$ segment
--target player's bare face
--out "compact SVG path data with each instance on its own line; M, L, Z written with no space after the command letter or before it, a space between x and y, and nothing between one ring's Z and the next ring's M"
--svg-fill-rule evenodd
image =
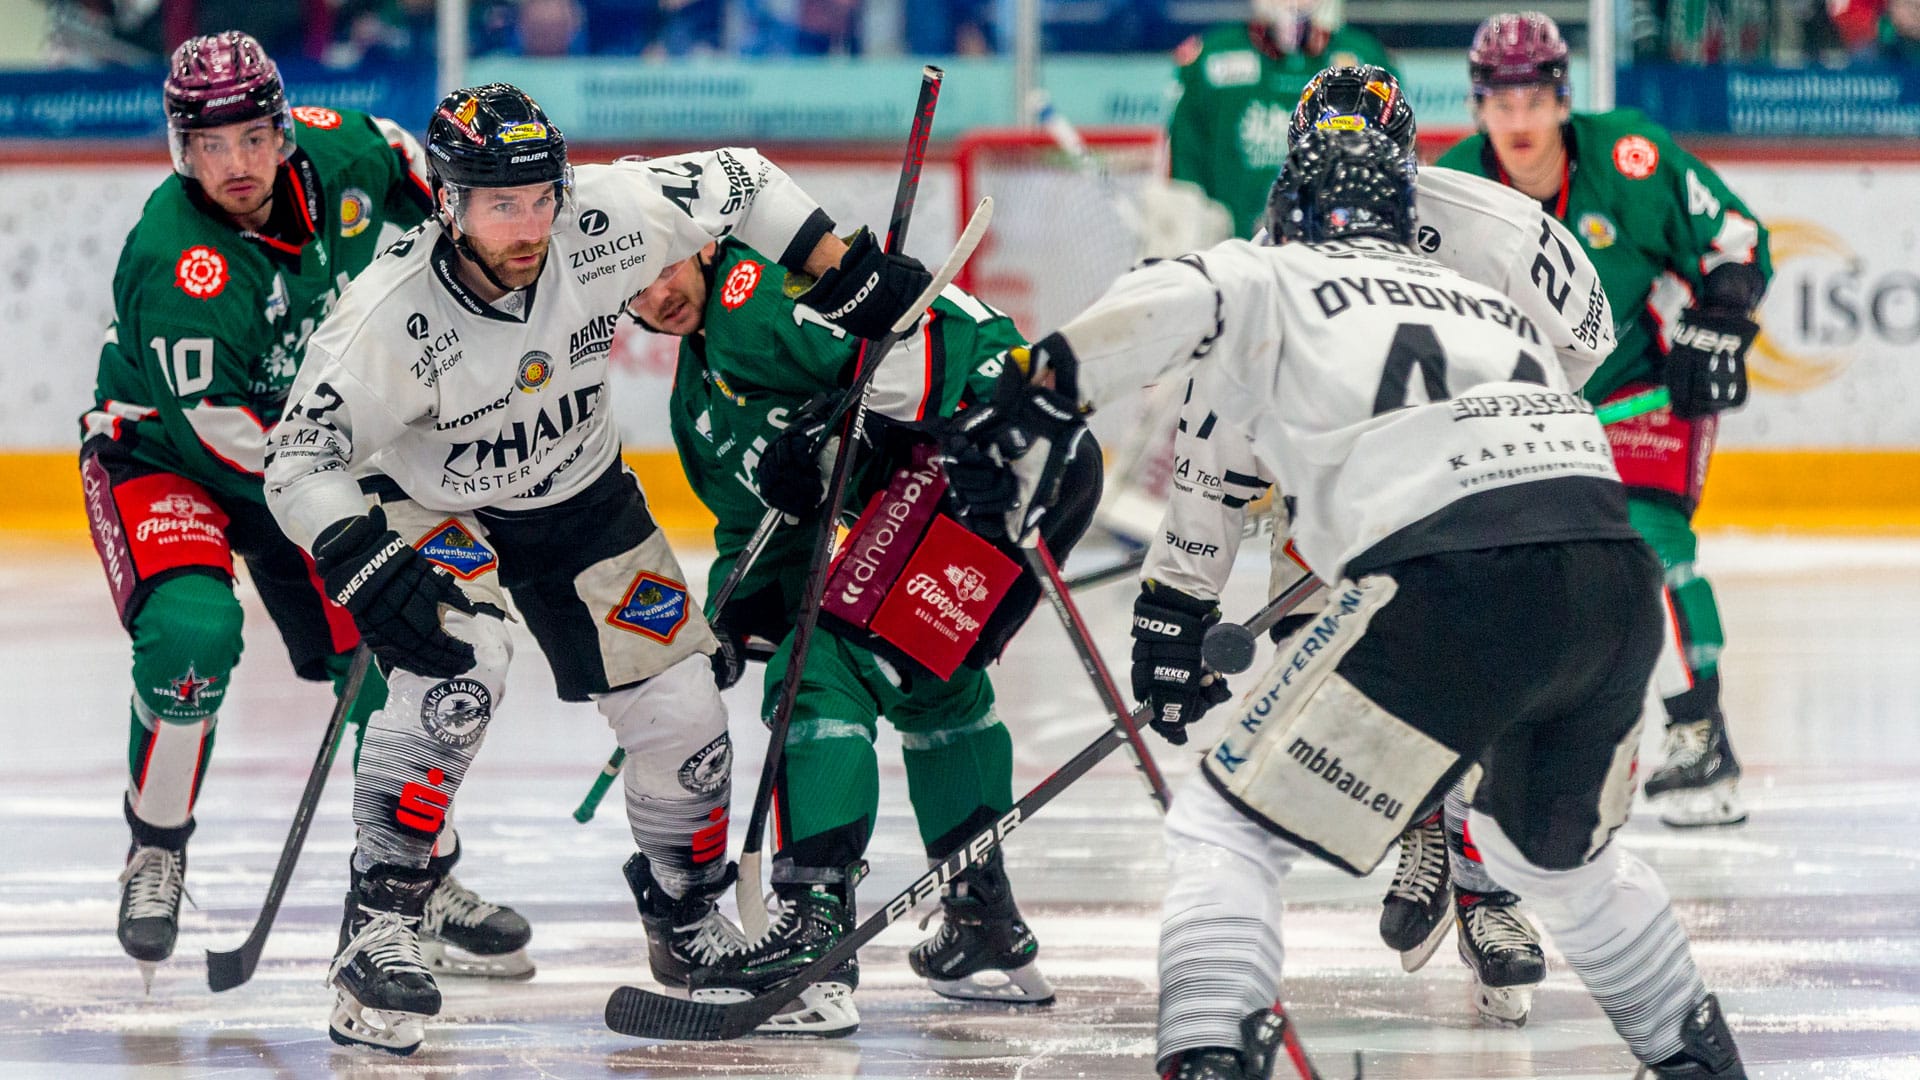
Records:
M512 290L531 285L539 276L549 248L559 201L552 184L537 184L518 187L472 189L457 221L473 252L494 276Z
M1564 146L1560 129L1568 114L1568 106L1561 104L1554 87L1544 85L1497 89L1478 102L1477 112L1502 166L1515 177L1532 176L1559 165Z
M224 212L250 226L261 223L246 220L260 214L272 195L274 178L281 160L282 134L265 118L187 132L183 151L194 176L210 200Z
M702 268L702 259L710 256L713 249L711 245L699 256L669 265L657 280L628 301L628 310L644 327L657 333L684 336L700 329L703 323L708 287Z

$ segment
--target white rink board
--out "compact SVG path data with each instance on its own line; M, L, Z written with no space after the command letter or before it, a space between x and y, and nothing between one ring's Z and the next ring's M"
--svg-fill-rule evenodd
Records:
M1757 385L1751 406L1723 423L1722 447L1920 449L1920 366L1908 361L1920 331L1920 221L1902 210L1920 204L1920 164L1819 166L1745 163L1723 167L1722 173L1775 233L1776 280L1761 317L1767 331L1752 361ZM16 346L0 355L0 449L49 450L75 445L78 415L89 405L101 334L109 318L111 278L122 242L164 165L11 166L0 173L0 316ZM669 343L630 332L615 344L612 401L629 449L669 449L664 402L673 367ZM844 224L885 225L896 177L892 165L798 163L789 169ZM958 228L953 166L931 162L924 174L908 250L930 263L943 257Z

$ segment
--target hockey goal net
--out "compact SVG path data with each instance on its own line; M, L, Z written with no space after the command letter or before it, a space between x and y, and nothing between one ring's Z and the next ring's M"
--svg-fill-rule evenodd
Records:
M963 136L955 147L961 222L983 196L995 199L993 226L961 276L961 285L1013 318L1024 333L1036 337L1057 327L1092 301L1140 256L1143 241L1140 202L1143 189L1166 175L1163 134L1152 128L1111 128L1080 131L1087 155L1076 157L1043 130L981 129Z

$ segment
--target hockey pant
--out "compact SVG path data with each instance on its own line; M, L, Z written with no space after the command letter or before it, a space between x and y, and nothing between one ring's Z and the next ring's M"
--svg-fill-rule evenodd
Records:
M786 740L776 799L777 856L773 870L774 881L834 881L834 872L861 858L871 837L878 804L878 767L874 747L878 718L884 715L900 735L910 797L924 845L932 858L943 858L981 826L1011 808L1011 737L995 713L993 687L985 672L963 665L946 682L927 676L899 675L869 652L827 633L814 636ZM769 721L787 669L792 641L790 636L767 667L765 700Z
M1652 1061L1676 1052L1681 1016L1704 995L1682 933L1652 872L1609 841L1627 813L1643 693L1660 643L1657 566L1643 546L1631 541L1586 541L1434 555L1408 560L1331 595L1324 631L1303 630L1247 697L1202 771L1177 797L1167 822L1170 881L1162 940L1160 1056L1201 1045L1235 1046L1240 1018L1276 998L1280 954L1278 887L1300 849L1361 874L1373 868L1408 821L1418 820L1475 760L1486 766L1467 828L1493 879L1527 899L1637 1056Z
M354 814L359 833L356 867L385 863L424 867L451 803L501 703L513 646L502 617L510 593L552 668L562 698L593 700L627 754L623 778L630 827L658 882L674 896L724 875L732 753L725 716L707 658L714 646L711 632L687 593L680 567L648 516L632 476L617 465L581 495L558 507L499 518L433 513L402 497L380 493L389 524L449 571L481 609L476 615L448 614L446 628L475 646L476 666L454 679L434 679L401 669L388 672L388 703L370 722L356 781ZM570 547L553 543L562 536L582 538Z

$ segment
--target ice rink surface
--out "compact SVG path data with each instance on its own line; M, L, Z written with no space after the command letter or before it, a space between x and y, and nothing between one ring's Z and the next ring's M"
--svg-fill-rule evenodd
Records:
M958 1004L935 997L909 974L904 952L923 932L903 921L863 953L860 1032L845 1040L682 1045L629 1040L602 1027L602 1004L614 985L647 980L641 929L618 867L632 846L615 795L587 827L569 817L612 744L597 712L554 700L549 674L524 633L506 702L457 801L465 882L531 918L538 975L526 984L443 980L447 1008L410 1060L339 1050L325 1036L331 993L321 984L337 930L350 840L350 774L339 764L260 970L249 985L216 997L206 989L203 950L237 946L256 914L330 704L322 686L299 683L249 587L246 655L229 695L198 813L179 948L147 996L114 937L125 778L128 651L91 550L68 539L0 538L0 664L9 685L0 713L0 1077L972 1077L1010 1080L1151 1075L1157 911L1164 878L1157 815L1118 754L1009 840L1010 871L1059 1001L1044 1009ZM1755 1077L1920 1078L1920 540L1822 541L1714 535L1701 548L1726 618L1725 705L1753 819L1740 829L1676 832L1639 812L1620 838L1654 865L1669 885L1709 985L1719 992ZM1421 973L1404 975L1374 928L1393 859L1366 881L1306 862L1289 880L1285 998L1328 1080L1349 1076L1358 1050L1368 1078L1631 1077L1631 1057L1557 954L1524 1030L1484 1028L1471 1016L1465 972L1447 945ZM1100 732L1103 714L1051 614L1043 604L996 678L1017 751L1016 791L1030 787ZM861 905L869 913L918 875L924 862L907 810L897 737L880 739L883 805ZM755 687L730 691L739 753L734 820L745 822L763 748ZM1088 590L1080 599L1124 684L1129 584ZM1265 570L1245 558L1226 608L1237 619L1257 607ZM1195 756L1154 743L1176 784ZM1658 760L1657 736L1649 733L1642 763ZM1104 554L1088 550L1075 566L1097 567Z

